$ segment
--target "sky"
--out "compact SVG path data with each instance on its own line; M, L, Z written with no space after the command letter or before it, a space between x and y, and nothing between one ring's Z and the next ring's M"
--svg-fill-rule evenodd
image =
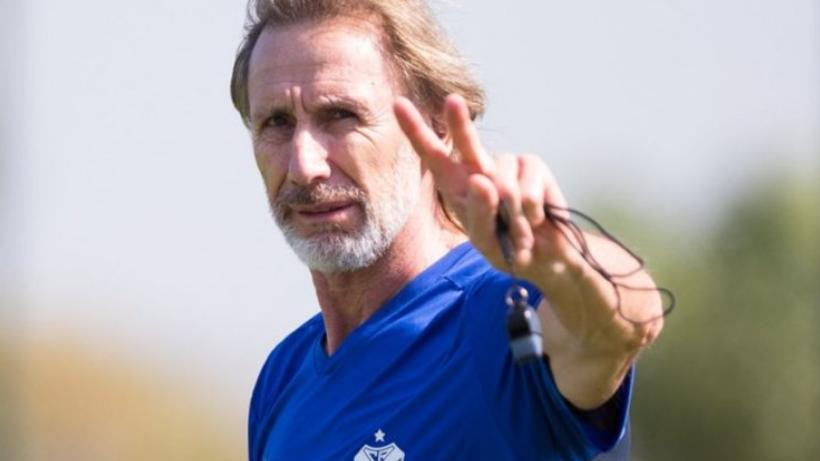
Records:
M272 222L245 129L230 103L228 85L233 58L242 33L244 2L178 0L113 3L93 0L75 2L3 0L4 28L2 87L2 208L4 308L30 337L87 336L105 353L121 355L174 372L180 379L206 385L242 420L255 374L273 345L318 310L308 274L290 251ZM441 20L488 89L488 112L479 129L493 152L536 152L550 165L571 202L632 209L652 222L691 228L713 219L731 198L769 171L818 171L820 148L820 12L816 1L713 0L597 2L512 2L501 8L496 1L445 2L435 6Z

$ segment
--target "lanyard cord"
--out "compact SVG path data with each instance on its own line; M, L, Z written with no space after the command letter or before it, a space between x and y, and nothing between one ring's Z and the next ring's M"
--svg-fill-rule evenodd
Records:
M616 296L616 310L619 316L633 324L640 324L649 323L666 316L675 308L676 298L671 290L662 286L650 287L628 285L618 280L635 274L645 268L645 262L639 255L624 244L590 216L578 210L546 204L544 210L547 218L558 230L564 238L581 256L589 266L600 275L612 286ZM638 262L638 267L625 273L611 273L595 258L590 249L584 233L580 226L571 218L575 216L584 220L591 224L600 235L616 245L628 254ZM628 317L623 313L620 289L639 291L654 291L667 299L661 314L644 320L636 320ZM505 261L509 267L511 275L515 276L513 269L513 250L508 234L509 229L507 208L502 203L497 221L496 231Z

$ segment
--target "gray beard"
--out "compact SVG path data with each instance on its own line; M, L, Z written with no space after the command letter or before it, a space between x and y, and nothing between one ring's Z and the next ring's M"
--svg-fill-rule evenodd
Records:
M418 176L413 174L419 171L419 165L414 153L413 157L401 159L392 166L392 174L385 179L384 192L392 191L393 195L372 200L360 189L354 186L331 186L321 183L316 186L293 186L288 191L283 190L279 197L270 200L272 213L286 240L298 257L309 269L323 273L342 273L355 271L371 265L383 256L405 224L417 203L420 189ZM331 224L319 229L311 236L304 236L293 226L290 217L289 203L307 204L336 199L353 200L363 213L364 221L358 229L348 231Z

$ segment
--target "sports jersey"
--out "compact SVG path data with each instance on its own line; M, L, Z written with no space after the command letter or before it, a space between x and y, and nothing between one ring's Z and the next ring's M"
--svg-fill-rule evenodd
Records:
M252 396L249 419L249 459L270 461L287 459L375 461L458 459L481 460L590 460L599 452L610 449L625 432L632 382L631 372L611 401L616 402L614 423L604 430L571 408L558 392L546 358L518 366L513 360L505 327L505 293L514 282L526 285L535 306L542 297L535 287L494 269L469 243L459 245L412 280L344 340L335 353L328 357L324 347L325 331L321 315L316 315L283 340L271 353L261 371Z

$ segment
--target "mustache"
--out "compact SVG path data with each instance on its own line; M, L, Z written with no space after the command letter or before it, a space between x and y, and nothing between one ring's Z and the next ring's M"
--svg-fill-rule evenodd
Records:
M282 188L276 197L271 197L271 208L275 215L279 219L285 219L289 214L291 205L310 205L323 202L334 201L351 201L362 204L366 202L366 196L364 191L353 185L332 185L325 183L321 183L314 185L296 185L289 183Z

